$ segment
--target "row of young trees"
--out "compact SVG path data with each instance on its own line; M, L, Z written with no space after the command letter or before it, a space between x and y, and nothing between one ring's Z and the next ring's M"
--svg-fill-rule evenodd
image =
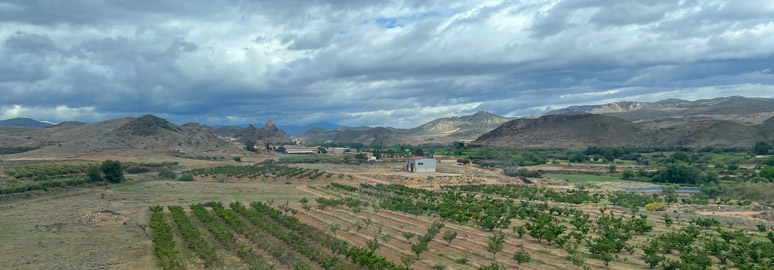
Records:
M343 262L339 257L328 254L314 245L309 245L308 241L301 235L292 232L284 228L276 221L267 216L255 211L249 211L240 203L236 202L231 204L231 209L240 215L243 216L256 226L272 235L285 243L325 269L354 269L354 267Z
M709 261L712 265L716 259L723 263L734 255L734 265L744 266L748 269L767 269L774 261L774 233L770 233L770 241L763 242L749 236L749 232L740 229L736 235L748 235L744 243L725 240L728 245L721 253L706 248L718 245L713 239L730 239L734 234L720 229L720 223L714 219L695 219L680 230L694 231L703 227L702 237L677 231L651 235L654 226L646 215L626 217L618 216L604 208L600 209L600 214L594 218L587 213L576 209L549 205L544 203L515 202L509 199L498 199L487 196L502 193L500 188L462 188L473 193L448 190L444 192L410 188L398 185L378 185L362 184L358 190L363 196L377 198L384 209L435 216L461 223L473 221L476 225L489 230L512 228L514 235L521 237L528 235L536 241L558 246L567 250L574 265L584 266L583 258L576 251L582 245L596 258L607 264L617 259L622 252L626 252L627 256L636 254L637 245L630 242L637 234L649 241L659 241L663 251L667 246L682 247L680 260L672 260L669 256L653 255L644 250L643 261L668 269L704 269L708 266L704 254L715 258ZM658 196L646 195L629 196L622 194L612 194L611 199L620 205L631 206L661 200ZM664 223L671 227L674 220L665 214ZM526 221L521 225L511 225L511 218ZM338 189L352 192L352 188L339 187ZM421 245L417 245L417 250L421 250ZM709 232L710 228L718 228Z
M407 270L407 266L400 266L389 260L383 257L376 255L375 251L379 248L380 244L379 240L375 238L367 241L368 247L349 247L346 241L339 240L334 236L329 235L323 231L302 222L291 216L287 216L287 211L281 211L261 202L253 202L251 205L257 213L270 217L278 222L283 226L302 236L327 248L337 254L342 255L359 264L369 269L402 270ZM235 203L231 208L239 208L239 205ZM240 213L244 211L236 210Z
M203 237L201 233L186 214L181 206L168 206L175 224L178 230L187 244L188 248L194 252L196 256L203 260L205 267L210 268L222 268L224 264L224 259L217 255L214 247Z
M248 264L249 269L260 270L269 270L274 269L274 266L268 262L265 258L243 243L238 242L232 231L228 228L220 223L217 218L212 215L200 204L190 205L190 208L193 212L195 217L207 227L207 229L224 248L237 256L244 262ZM226 220L226 223L230 225L236 230L241 233L260 246L267 241L263 239L257 239L257 234L248 229L240 223L232 220ZM312 269L306 265L306 267L296 267L296 269ZM219 215L222 215L222 208L220 208L221 212Z
M109 181L112 183L120 183L124 178L121 163L117 161L108 160L99 165L91 165L84 167L86 171L86 176L80 175L81 170L75 170L77 175L61 175L67 178L56 178L50 179L47 177L40 177L33 180L27 180L23 181L15 180L10 180L0 185L0 194L9 194L37 190L46 190L49 188L63 188L71 186L76 186L92 182ZM61 170L53 170L58 174ZM64 169L71 172L74 170ZM65 168L72 168L70 167L62 167Z
M168 270L182 270L187 269L186 265L180 257L180 253L175 247L174 235L172 231L172 227L167 223L163 210L163 206L149 206L150 216L148 227L152 230L152 241L154 246L153 253L157 257L159 269Z

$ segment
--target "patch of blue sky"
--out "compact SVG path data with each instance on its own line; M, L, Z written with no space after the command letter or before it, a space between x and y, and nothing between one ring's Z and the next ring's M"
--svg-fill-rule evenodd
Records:
M409 16L393 17L385 17L379 18L372 20L366 20L361 23L366 24L373 22L380 26L381 28L388 29L399 27L402 27L406 24L423 20L434 17L441 16L441 14L437 12L433 11L434 12L427 12L415 14Z

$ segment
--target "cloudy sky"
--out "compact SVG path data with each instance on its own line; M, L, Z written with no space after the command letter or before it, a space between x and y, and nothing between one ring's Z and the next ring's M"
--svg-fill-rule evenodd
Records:
M668 98L698 99L734 95L774 97L774 0L721 1L629 0L416 1L306 0L265 1L213 0L0 0L0 118L27 117L54 122L73 120L91 122L117 117L153 113L180 124L191 121L209 124L260 123L267 119L286 125L324 121L347 125L412 127L435 118L484 110L507 116L524 116L570 105L602 103L621 100L652 101Z

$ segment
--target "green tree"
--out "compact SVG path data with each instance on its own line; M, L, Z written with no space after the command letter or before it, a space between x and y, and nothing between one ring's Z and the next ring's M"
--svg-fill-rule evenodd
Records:
M529 263L531 260L531 256L526 252L525 252L523 248L522 249L514 254L513 259L520 265L523 263Z
M410 243L411 245L411 249L416 255L417 260L423 252L429 250L428 245L428 243L423 241L419 241L416 243Z
M415 233L407 231L406 232L402 232L402 234L407 241L408 241L415 236Z
M514 226L513 229L514 233L517 233L519 238L522 238L525 233L526 233L526 229L524 225L519 225L521 226Z
M587 156L580 153L575 153L568 157L568 161L571 162L580 163L584 162L588 160L588 158Z
M87 175L91 181L95 182L98 181L103 181L104 179L102 176L102 171L100 167L95 165L96 166L90 166L87 172Z
M608 167L609 173L615 173L617 170L616 165L611 165Z
M193 175L189 172L187 173L182 173L178 181L183 181L187 182L194 181L194 179Z
M249 140L245 142L246 150L252 152L258 152L258 151L255 147L255 142L251 140Z
M656 175L652 180L656 182L671 183L678 183L697 184L700 179L701 175L701 171L697 168L693 167L686 163L680 162L676 163L671 163L659 169Z
M107 160L102 163L101 168L106 180L110 181L112 183L120 183L124 179L122 166L120 162L111 160Z
M329 153L328 152L326 148L321 146L319 148L318 146L318 151L320 151L320 153L325 154Z
M631 179L635 177L635 171L631 168L625 168L622 172L622 178L625 179Z
M762 142L756 142L753 148L753 152L758 155L764 155L768 154L768 153L772 147L772 146L765 142L761 141Z
M760 170L759 176L765 178L769 179L769 181L774 181L774 166L767 166Z
M575 265L579 269L583 266L585 262L583 257L579 252L578 254L577 252L573 254L570 259L574 266Z
M335 224L330 224L329 227L330 231L336 236L337 231L341 229L341 225L337 223L333 223Z
M493 261L496 262L496 253L497 253L503 250L504 245L505 241L505 236L506 235L501 232L497 232L488 238L487 245L487 251L494 254L493 255Z
M458 233L457 232L449 231L445 231L443 235L443 239L447 241L450 244L456 238Z
M770 156L772 157L767 158L766 163L767 166L774 166L774 156Z
M239 163L241 163L241 157L233 157L233 160Z
M367 239L366 244L371 254L374 254L376 250L377 250L380 248L380 244L377 238L373 238L373 239L368 240Z
M177 174L173 171L166 169L162 170L158 173L159 178L164 179L169 179L173 180L177 178Z

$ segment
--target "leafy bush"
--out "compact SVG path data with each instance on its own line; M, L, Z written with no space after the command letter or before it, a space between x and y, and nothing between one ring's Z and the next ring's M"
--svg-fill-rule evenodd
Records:
M119 183L124 180L122 167L120 161L107 160L102 163L101 167L106 180L110 181L112 183Z
M650 203L646 205L645 206L645 210L648 211L662 211L666 210L666 206L662 203Z
M505 168L503 171L504 174L511 177L516 177L520 176L534 178L538 178L542 177L542 175L541 171L531 171L525 168L508 167L510 168Z
M138 167L132 166L134 167L128 167L126 170L127 173L132 174L137 174L146 173L150 171L151 170L145 167Z
M174 172L170 170L164 169L166 170L163 170L158 173L158 177L164 179L171 179L173 180L177 178L177 174Z
M181 181L194 181L194 178L192 174L188 173L183 173L178 180Z
M622 178L626 180L627 180L631 179L635 177L635 171L631 168L625 168L622 173Z
M90 166L87 172L87 175L92 182L103 181L104 179L102 176L102 172L100 167L98 166Z
M772 166L768 166L760 170L759 176L765 178L769 179L769 181L774 181L774 167Z

